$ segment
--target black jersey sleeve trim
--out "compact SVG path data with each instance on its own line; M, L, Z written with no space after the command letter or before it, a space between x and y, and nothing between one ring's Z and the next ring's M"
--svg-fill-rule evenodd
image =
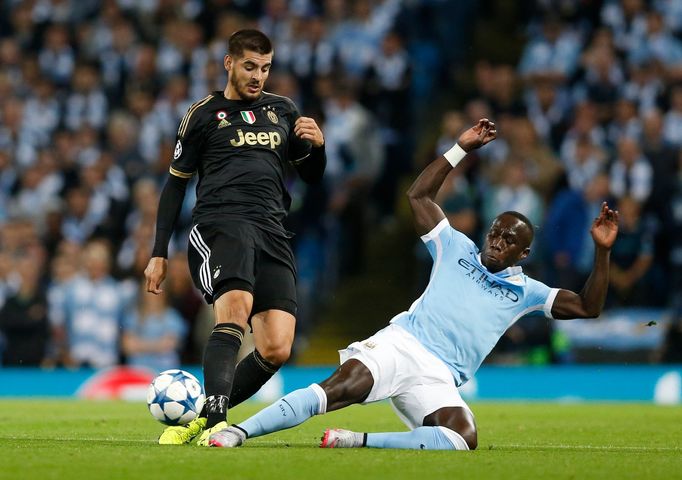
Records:
M291 161L291 164L295 166L300 164L304 161L309 157L310 157L311 153L309 153L304 156L298 159L294 160Z
M169 169L169 173L174 176L179 178L188 179L192 178L195 172L189 173L183 172L174 168L171 166Z
M317 183L322 179L326 165L326 154L324 145L317 147L312 147L310 153L304 157L292 163L303 181L307 183Z
M168 254L168 245L182 207L186 189L188 183L188 179L173 175L169 175L160 197L157 215L155 241L152 253L152 257L160 257L167 258Z
M188 110L181 122L178 131L178 137L183 138L186 132L191 118L194 112L199 108L207 103L214 97L212 93L203 99L193 104Z

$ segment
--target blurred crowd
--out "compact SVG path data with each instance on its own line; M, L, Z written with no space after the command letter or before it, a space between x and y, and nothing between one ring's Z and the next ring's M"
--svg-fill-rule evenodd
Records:
M191 284L185 254L194 190L190 187L170 250L168 278L161 296L143 294L142 272L150 256L159 193L166 178L178 124L190 104L210 91L224 89L226 78L222 63L229 35L240 28L259 28L275 43L274 66L265 90L291 97L304 114L316 118L324 130L328 163L323 185L306 186L292 175L288 185L294 200L288 228L296 233L294 241L299 273L299 338L305 339L318 311L342 280L365 272L368 236L377 228L390 229L399 219L400 187L427 162L450 147L463 129L482 116L494 119L501 137L453 171L439 195L452 225L476 240L500 211L519 210L539 226L534 251L524 269L550 285L580 290L593 260L588 227L604 199L621 211L621 234L612 254L610 306L672 306L682 283L682 0L537 1L524 12L522 53L515 64L467 55L474 21L490 14L475 1L395 0L0 0L0 350L3 365L109 366L122 362L159 369L198 362L213 316ZM514 326L498 347L501 354L517 347L552 344L550 322ZM453 105L434 104L443 90L458 89ZM422 248L417 261L427 273L430 266ZM460 80L462 69L471 81Z

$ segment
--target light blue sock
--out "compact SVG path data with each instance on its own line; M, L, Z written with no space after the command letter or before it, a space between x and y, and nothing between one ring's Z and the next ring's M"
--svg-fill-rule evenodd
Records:
M317 384L313 384L306 388L297 390L288 394L238 425L237 426L246 432L249 438L256 437L296 426L315 415L326 413L326 395L323 389Z
M422 426L408 432L378 433L368 433L366 439L366 447L375 448L410 449L433 450L469 450L468 446L462 437L455 432L444 427L426 427Z

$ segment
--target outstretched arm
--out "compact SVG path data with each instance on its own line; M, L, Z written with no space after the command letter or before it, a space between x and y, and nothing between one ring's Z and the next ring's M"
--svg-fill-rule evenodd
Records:
M487 119L480 119L476 125L466 131L460 136L456 145L442 156L438 157L425 168L408 190L407 194L409 202L413 212L415 227L418 233L422 235L432 230L445 216L439 205L435 203L435 197L443 182L449 173L467 153L488 143L496 138L495 124Z
M618 212L610 209L605 201L601 209L599 217L594 220L590 231L595 245L595 258L592 271L579 295L569 290L560 290L557 295L552 308L552 316L556 319L597 318L602 310L606 296L609 282L609 260L611 248L615 241L618 231Z

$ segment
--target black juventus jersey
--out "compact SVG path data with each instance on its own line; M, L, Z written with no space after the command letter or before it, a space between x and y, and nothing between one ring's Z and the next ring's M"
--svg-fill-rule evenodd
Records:
M289 98L263 92L258 101L227 100L221 91L217 91L192 105L180 123L170 174L187 179L198 173L197 199L193 214L195 224L220 221L221 219L240 220L255 224L271 232L289 236L281 224L289 210L291 199L284 184L286 161L295 164L310 155L311 144L295 136L293 129L295 121L300 115L294 103Z

